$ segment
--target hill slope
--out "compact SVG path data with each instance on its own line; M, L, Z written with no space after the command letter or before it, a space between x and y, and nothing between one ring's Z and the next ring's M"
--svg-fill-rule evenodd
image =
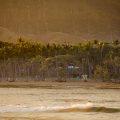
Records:
M120 17L119 13L120 9L120 0L104 0L106 1L100 0L7 0L3 1L1 0L0 3L0 26L9 29L10 31L14 31L17 34L27 36L29 35L30 38L34 38L40 40L41 38L46 39L43 41L49 41L48 37L46 36L51 36L53 43L54 41L59 42L61 42L61 39L64 41L71 39L70 41L74 40L74 42L79 41L77 40L99 39L106 40L108 41L114 39L119 39L120 37ZM74 35L75 39L72 39ZM65 38L63 40L63 35Z

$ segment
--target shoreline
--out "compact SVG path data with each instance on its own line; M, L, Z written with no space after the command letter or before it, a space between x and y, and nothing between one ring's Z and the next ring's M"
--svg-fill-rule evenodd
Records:
M49 89L56 88L56 89L69 88L75 87L78 88L76 87L81 88L79 87L84 88L90 88L105 89L120 89L120 84L118 83L108 82L94 81L94 80L86 82L82 81L69 81L69 80L65 82L48 81L26 81L28 82L24 81L20 81L22 82L18 81L13 82L5 81L6 82L2 81L0 83L0 88L47 88Z

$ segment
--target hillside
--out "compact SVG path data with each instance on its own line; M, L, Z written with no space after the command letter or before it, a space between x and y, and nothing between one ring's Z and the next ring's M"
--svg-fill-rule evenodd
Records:
M97 39L101 40L110 41L114 39L119 39L120 37L120 17L119 13L120 9L120 1L118 0L107 0L103 1L97 0L6 0L4 1L0 1L0 25L2 28L9 29L10 33L11 31L20 36L23 36L28 39L32 39L36 41L51 42L75 42L75 43L82 40L88 40ZM3 34L3 33L4 32L0 33L0 39L4 39ZM9 38L9 36L7 32L6 34L7 38L5 38L5 39Z
M1 27L0 28L0 40L5 41L14 42L19 38L18 35L13 32L12 32L5 28Z

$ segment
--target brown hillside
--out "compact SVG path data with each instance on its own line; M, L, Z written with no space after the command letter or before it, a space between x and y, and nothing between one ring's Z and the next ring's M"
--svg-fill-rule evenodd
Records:
M17 34L25 36L32 39L41 41L60 42L77 42L80 40L96 39L105 40L110 41L108 40L119 39L120 37L120 0L66 0L4 0L0 0L0 25L1 27L9 29L11 31L13 31ZM2 34L1 32L0 36L0 40L1 38ZM6 32L6 36L8 36L7 34Z

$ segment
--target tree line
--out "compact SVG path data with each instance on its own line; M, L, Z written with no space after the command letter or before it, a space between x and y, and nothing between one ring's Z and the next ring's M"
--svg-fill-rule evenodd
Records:
M44 80L49 78L54 79L52 78L63 79L74 78L79 77L80 79L83 74L87 74L89 79L93 79L105 81L108 80L108 81L119 80L120 78L120 44L119 40L115 40L112 42L102 42L97 40L84 42L79 44L73 45L69 43L59 44L49 44L49 43L44 45L40 43L24 41L21 37L18 41L17 43L12 43L0 41L0 79L3 80L13 81L17 80L21 80L25 79L27 81L31 79L34 80ZM69 70L69 67L73 67L71 68Z

